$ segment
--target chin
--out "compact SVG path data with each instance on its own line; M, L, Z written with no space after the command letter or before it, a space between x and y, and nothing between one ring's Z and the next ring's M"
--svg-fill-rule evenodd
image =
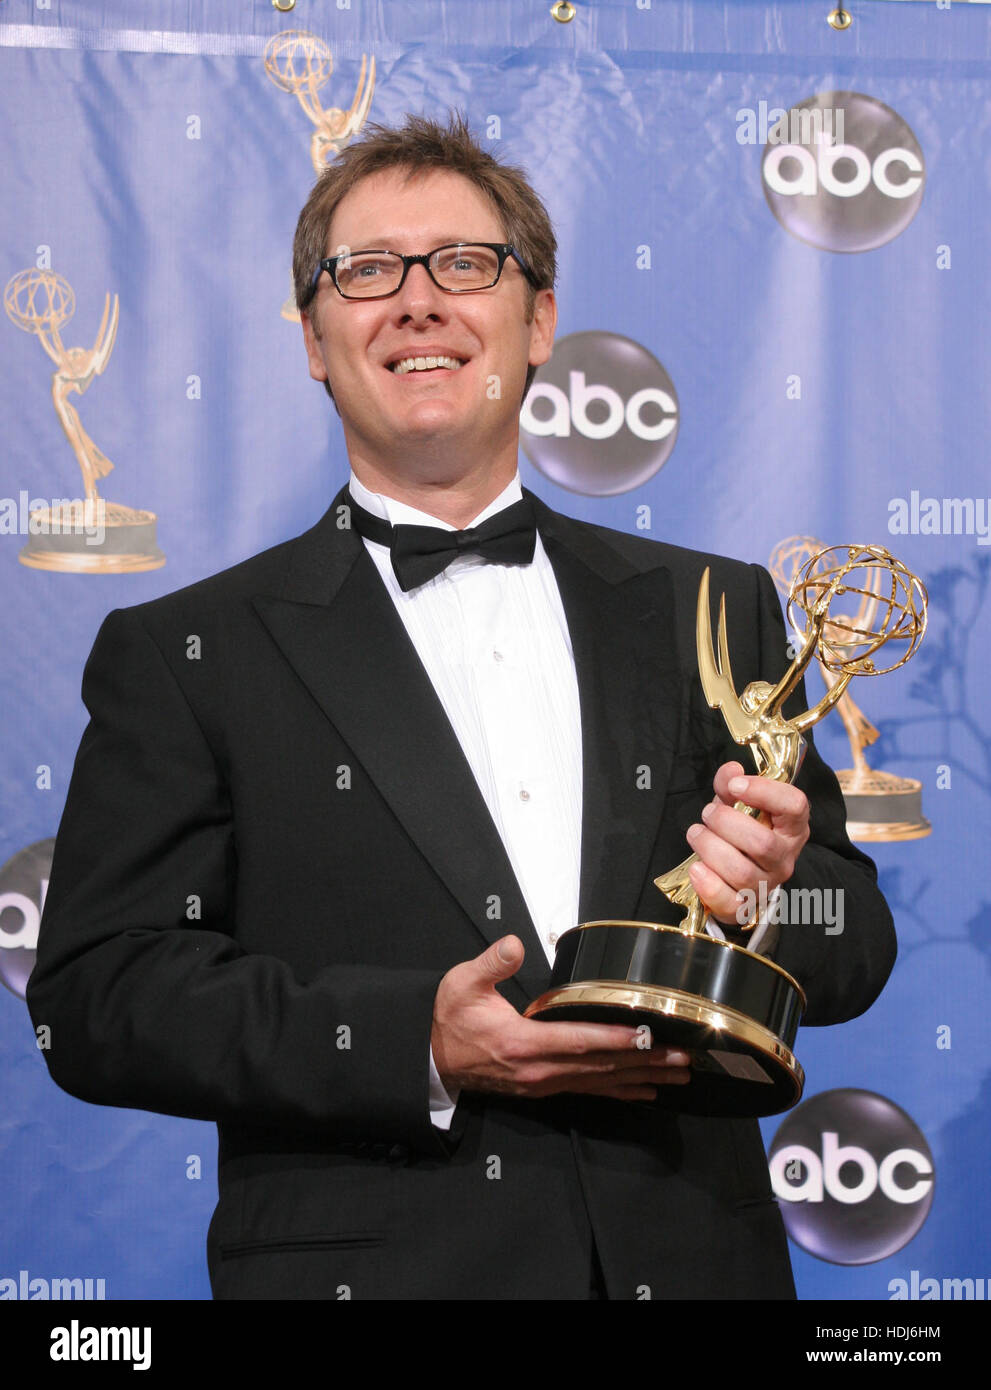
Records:
M462 411L453 409L448 403L423 401L418 403L406 413L400 427L403 432L414 437L425 437L435 433L439 436L457 434L471 428L472 422Z

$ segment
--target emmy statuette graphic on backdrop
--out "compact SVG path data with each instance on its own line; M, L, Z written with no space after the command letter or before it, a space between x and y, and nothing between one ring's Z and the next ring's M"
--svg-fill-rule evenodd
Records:
M79 414L68 398L74 393L81 395L106 368L114 346L119 318L119 296L107 292L100 326L93 348L64 347L59 330L75 313L75 294L65 278L49 270L30 268L15 274L4 288L4 308L14 325L35 335L57 368L52 377L52 395L55 411L76 456L82 475L85 498L31 511L29 521L30 537L17 558L26 566L45 570L93 573L139 572L160 568L166 561L156 539L156 514L106 501L99 496L96 480L107 475L114 466L83 427Z
M920 781L873 769L865 759L864 748L878 740L879 731L859 708L848 691L837 701L837 712L842 720L849 738L853 767L836 771L847 809L847 833L852 840L862 842L899 841L922 838L931 834L931 825L922 811L922 786ZM780 592L787 595L793 578L813 554L823 549L821 542L809 536L796 536L780 542L769 559L769 569ZM859 627L871 625L878 601L878 594L862 594L857 614L852 620ZM819 660L820 673L828 689L839 678Z
M707 908L693 888L688 872L698 857L693 854L654 882L668 900L686 910L677 926L632 921L593 921L575 927L560 937L549 989L526 1009L526 1017L646 1025L655 1043L689 1051L693 1071L688 1086L658 1087L658 1103L690 1114L766 1116L791 1108L801 1097L805 1075L792 1050L806 1002L801 986L768 956L710 935L706 930ZM720 596L717 646L713 648L708 567L701 578L696 614L696 641L700 681L709 706L721 712L733 740L750 750L758 775L793 782L805 752L804 734L838 702L853 677L882 675L906 664L924 637L928 597L921 581L880 545L833 546L813 554L796 574L789 592L788 618L797 632L792 610L799 609L806 618L801 648L778 683L753 680L738 695L731 670L724 595ZM787 719L781 710L815 654L836 679L821 700L807 711ZM847 595L875 600L853 618L839 615L834 604ZM904 648L889 665L877 665L876 656L888 642ZM881 619L874 627L857 621L866 612ZM735 809L756 817L760 812L738 801Z
M368 64L367 55L363 55L354 99L347 112L338 107L324 108L317 93L328 81L333 71L333 59L329 47L319 36L303 30L286 30L274 35L265 47L264 63L267 76L279 89L294 95L315 128L311 138L310 153L314 171L318 176L361 129L368 117L375 85L375 58ZM298 323L300 319L293 291L283 305L281 312L285 319Z

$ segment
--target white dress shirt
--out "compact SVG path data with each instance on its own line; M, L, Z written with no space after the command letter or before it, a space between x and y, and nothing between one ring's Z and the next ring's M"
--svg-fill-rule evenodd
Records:
M568 628L553 569L538 534L532 565L494 565L473 554L458 556L434 579L404 594L395 576L388 546L364 538L365 543L452 726L500 836L549 962L553 962L558 936L577 924L580 875L582 799L581 723L577 679ZM352 473L349 489L359 506L391 523L457 528L398 501L368 491ZM434 1124L448 1129L455 1103L444 1090L431 1058L431 1116ZM469 525L477 525L523 497L519 475Z
M363 539L457 737L503 843L547 957L553 963L558 937L578 922L581 851L582 787L581 726L578 686L571 641L554 572L538 532L532 565L491 564L475 553L456 556L439 576L405 593L395 577L388 545ZM352 471L349 487L357 504L391 524L428 525L455 531L449 523L364 487ZM430 1051L430 1108L433 1125L449 1129L456 1103L441 1082ZM469 525L474 527L522 498L519 474ZM712 934L722 937L717 923L708 922Z

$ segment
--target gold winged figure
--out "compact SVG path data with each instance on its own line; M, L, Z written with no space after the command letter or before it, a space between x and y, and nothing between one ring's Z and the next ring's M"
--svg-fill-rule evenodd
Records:
M838 579L828 586L808 611L809 620L801 649L776 685L759 679L751 682L737 695L729 656L724 593L720 599L716 650L713 646L710 615L709 570L706 566L699 587L696 628L699 673L704 693L711 708L721 711L730 734L737 743L750 748L758 775L791 783L800 767L805 748L804 731L822 719L841 697L857 670L847 668L815 706L788 720L782 715L782 706L798 684L820 641L830 602L839 585ZM699 858L694 852L672 870L655 879L655 884L672 903L688 909L680 927L687 932L703 932L707 912L689 878L689 869ZM761 815L757 809L737 801L734 808L754 817Z
M50 333L38 329L37 337L57 368L52 378L52 394L55 410L80 465L86 497L92 503L98 498L96 479L106 476L115 467L84 428L78 412L68 399L71 393L82 394L106 368L114 346L119 319L119 298L114 294L111 315L111 297L108 291L96 340L92 348L64 347L56 326Z

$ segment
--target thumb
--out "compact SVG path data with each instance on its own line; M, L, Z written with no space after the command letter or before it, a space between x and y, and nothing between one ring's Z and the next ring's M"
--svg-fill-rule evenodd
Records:
M523 963L525 953L521 941L515 935L509 935L494 943L471 963L477 968L477 983L487 986L509 978L517 972Z

